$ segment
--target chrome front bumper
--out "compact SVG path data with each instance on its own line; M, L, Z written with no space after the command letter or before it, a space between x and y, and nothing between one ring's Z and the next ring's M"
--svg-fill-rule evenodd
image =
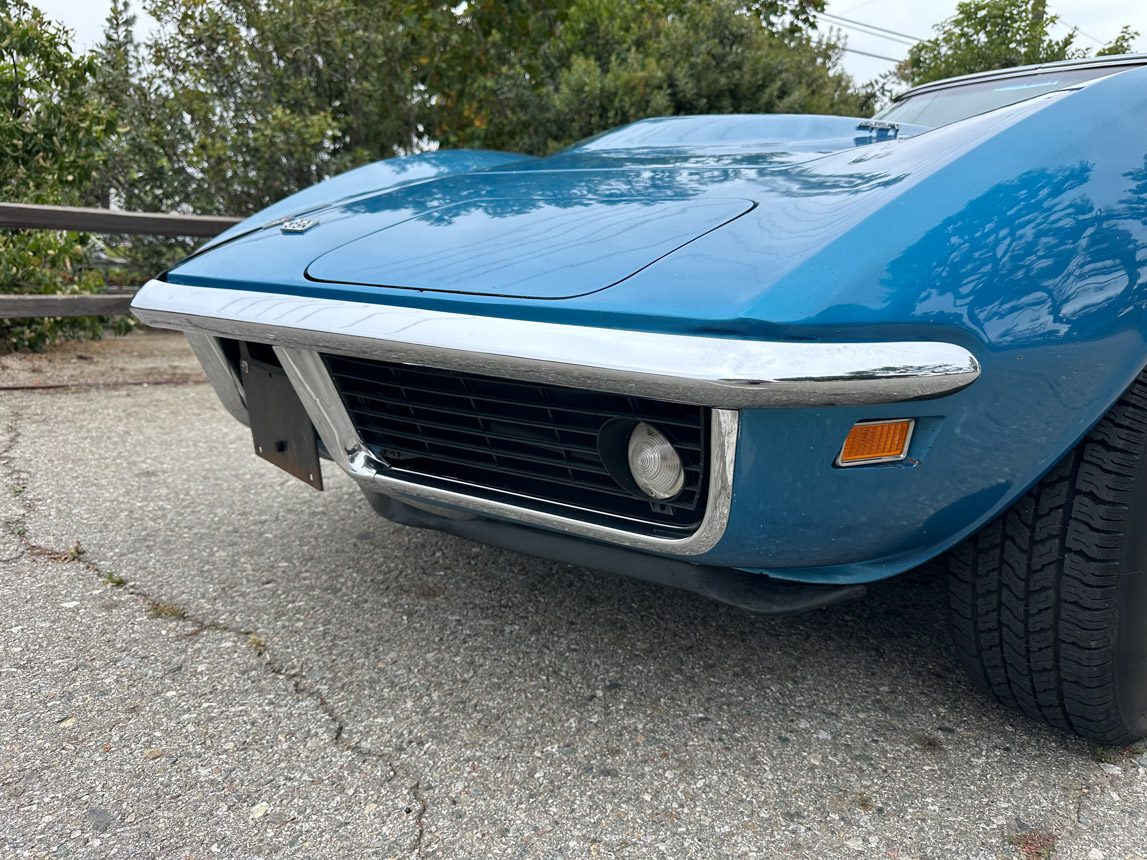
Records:
M713 549L724 533L729 514L739 418L741 408L857 405L911 401L951 393L971 384L981 372L975 358L960 346L937 342L791 343L641 332L467 315L347 301L149 282L134 298L132 309L145 324L185 331L221 401L236 418L247 423L242 386L216 338L224 337L272 344L328 452L342 469L366 488L441 511L495 517L638 549L694 557ZM359 437L320 357L326 352L688 403L712 408L710 479L706 514L698 530L683 538L650 536L389 477L387 464L372 455Z
M285 346L656 398L719 408L855 405L913 400L946 394L965 387L979 376L979 365L967 349L942 342L792 343L630 331L460 314L349 301L150 282L137 293L131 309L146 324Z

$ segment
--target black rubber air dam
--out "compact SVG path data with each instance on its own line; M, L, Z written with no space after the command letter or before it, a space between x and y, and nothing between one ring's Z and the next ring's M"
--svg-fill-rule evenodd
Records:
M432 529L484 544L554 561L590 568L695 593L721 603L759 614L778 615L798 613L822 608L863 595L867 589L864 585L828 586L777 581L762 574L752 574L733 569L691 564L485 518L455 519L437 515L411 506L385 495L364 491L374 510L385 518L399 524Z

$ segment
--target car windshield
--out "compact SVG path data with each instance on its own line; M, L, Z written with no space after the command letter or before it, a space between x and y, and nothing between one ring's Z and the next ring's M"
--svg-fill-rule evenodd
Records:
M932 127L942 126L959 120L1091 80L1125 71L1130 67L1106 67L1055 70L1051 69L1020 76L973 82L920 93L895 102L877 114L875 118L879 120Z

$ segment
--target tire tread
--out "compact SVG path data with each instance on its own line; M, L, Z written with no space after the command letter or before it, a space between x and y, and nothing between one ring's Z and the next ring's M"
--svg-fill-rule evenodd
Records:
M1009 510L946 556L950 631L958 658L974 682L1002 703L1031 717L1104 744L1121 745L1136 740L1120 716L1114 677L1116 600L1133 488L1141 468L1147 434L1147 373L1142 374L1088 436Z

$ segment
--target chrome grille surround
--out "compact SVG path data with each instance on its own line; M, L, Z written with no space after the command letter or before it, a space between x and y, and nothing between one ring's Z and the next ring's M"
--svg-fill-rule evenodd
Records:
M316 351L274 347L326 449L338 465L364 487L447 516L488 516L540 527L637 549L685 556L702 554L713 548L724 533L728 519L739 416L735 410L709 409L709 444L707 485L704 514L694 531L682 536L648 534L580 517L559 514L484 495L413 482L393 469L363 441L327 368L323 355Z
M683 535L695 530L704 514L708 439L708 409L643 398L327 354L323 359L361 439L376 457L389 465L392 474L413 482L456 488L461 492L516 500L519 504L650 534ZM626 478L624 443L618 444L640 420L655 426L668 437L685 464L684 489L673 499L659 502L644 495ZM621 481L614 477L619 468L625 471Z

